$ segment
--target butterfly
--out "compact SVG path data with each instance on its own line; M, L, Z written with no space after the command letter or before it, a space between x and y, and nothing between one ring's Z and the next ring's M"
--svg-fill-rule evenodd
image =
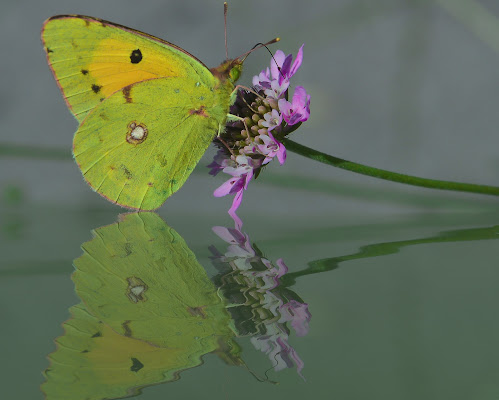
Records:
M161 206L168 197L182 186L218 132L223 130L234 94L235 84L242 71L243 58L228 59L217 67L210 69L188 52L166 41L130 28L92 17L77 15L59 15L47 19L42 30L42 39L48 63L69 108L80 124L73 141L73 155L86 181L95 191L112 202L131 209L152 210Z

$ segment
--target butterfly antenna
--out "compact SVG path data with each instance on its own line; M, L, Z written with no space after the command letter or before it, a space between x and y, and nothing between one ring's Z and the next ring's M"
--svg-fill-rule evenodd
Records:
M267 46L267 45L271 43L264 44L262 43L259 43L254 46L254 47L250 52L257 48L264 47L265 47L271 56L273 60L276 65L281 76L284 78L284 76L281 71L281 67L278 64L274 56L274 55ZM277 38L273 40L275 40L279 41L279 38ZM249 55L249 53L248 53L243 60Z
M266 47L269 52L271 51L267 48L267 46L275 43L280 41L280 38L278 37L271 40L266 43L258 43L249 50L248 52L244 53L235 59L237 59L244 58L240 61L243 63L248 56L248 55L254 51L262 47Z
M227 18L228 6L227 2L224 2L224 30L225 42L226 60L228 60L228 50L227 33Z
M271 56L273 60L276 65L280 75L281 75L282 78L285 78L281 71L281 66L279 66L274 56L270 50L265 46L271 55Z

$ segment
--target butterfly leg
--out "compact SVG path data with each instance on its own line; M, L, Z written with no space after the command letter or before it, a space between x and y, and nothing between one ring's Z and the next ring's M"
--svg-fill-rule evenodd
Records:
M233 114L228 113L227 116L227 121L230 122L234 122L238 121L242 122L249 136L250 132L249 129L244 118L241 117Z
M265 98L258 94L255 90L242 85L237 85L233 91L231 92L230 99L230 104L234 104L236 99L237 95L239 89L243 89L252 93L256 96L260 98L262 101ZM250 110L254 112L254 113L258 113L258 111L253 108L247 101L244 96L241 96L241 98Z
M219 125L219 129L216 137L227 149L232 155L235 155L233 151L227 143L222 139L221 135L223 131L222 127L223 126Z
M226 121L229 122L234 122L238 121L242 122L249 136L249 129L246 123L245 119L239 116L228 113ZM235 155L233 151L227 143L222 139L221 135L223 131L222 126L219 126L218 135L217 133L217 138L228 150L232 155Z
M243 85L236 85L232 93L236 93L237 95L237 91L240 89L243 89L248 91L254 94L261 99L264 100L265 98L259 94L253 89Z
M265 98L259 94L253 89L243 85L236 85L234 89L231 93L230 98L230 104L233 104L235 101L236 96L239 89L243 89L252 93L256 96L260 98L262 100L266 99Z

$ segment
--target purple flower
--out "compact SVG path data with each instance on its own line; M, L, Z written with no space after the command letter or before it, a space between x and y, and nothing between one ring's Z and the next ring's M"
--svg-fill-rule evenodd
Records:
M275 109L270 112L264 114L264 120L265 121L261 122L261 125L268 128L268 132L280 125L282 121L282 116L279 112L279 111Z
M249 175L249 179L251 179L254 170L258 163L247 156L240 155L236 157L234 162L229 162L227 166L223 168L223 172L233 176L234 177L238 176L240 177L244 175Z
M241 203L242 201L243 193L248 184L251 177L249 174L244 174L240 176L234 176L225 182L218 188L213 193L215 197L222 197L229 194L235 194L231 207L228 212L231 217L236 220L238 225L242 226L242 222L237 215L236 211Z
M279 99L282 97L284 97L287 90L290 84L288 80L286 80L280 81L279 79L275 79L270 82L270 87L264 89L264 94L269 98Z
M291 54L287 56L286 56L284 52L280 50L277 50L270 62L270 68L271 76L273 80L280 80L284 77L281 76L282 72L279 71L283 66L287 58L291 57L292 60L292 56Z
M286 156L286 152L285 147L274 138L269 131L268 135L262 135L258 136L259 140L264 143L257 145L258 149L261 154L266 155L262 165L264 165L271 161L276 155L281 166L285 162Z
M281 143L276 140L273 135L269 132L268 134L270 138L274 140L274 141L278 146L278 148L275 154L277 157L280 164L283 165L285 161L287 156L285 146Z
M281 50L277 50L272 60L271 59L270 73L268 68L262 71L258 76L254 76L253 81L253 85L258 86L264 89L264 93L269 97L280 99L285 93L289 86L289 80L296 72L302 64L303 56L303 49L304 45L302 45L299 50L296 58L293 63L293 54L286 55Z
M310 114L310 97L302 86L297 86L294 93L293 98L291 103L284 99L280 99L278 103L284 119L289 125L293 125L299 122L304 122L309 118Z
M234 162L229 158L227 158L227 157L224 150L220 149L219 149L212 162L212 163L206 167L211 168L211 169L209 173L210 175L215 176L221 171L225 168L229 166L231 162Z
M214 192L214 197L222 197L228 194L233 194L247 188L248 185L253 175L255 162L248 157L240 155L236 157L236 160L223 168L223 172L233 176L218 188Z
M302 64L303 58L303 44L294 59L292 54L287 55L280 50L276 51L269 67L261 71L259 75L253 77L254 91L239 90L235 102L230 109L231 113L242 118L238 121L233 119L227 123L225 131L221 133L220 140L216 142L220 149L213 161L209 166L211 175L217 175L221 170L232 177L213 192L216 197L221 197L229 194L235 196L228 213L241 224L243 223L237 216L236 211L241 203L243 195L253 177L260 172L262 166L267 164L276 157L281 165L286 161L286 150L282 142L285 137L298 127L298 123L308 120L310 113L310 97L302 86L296 87L292 101L287 101L290 81ZM289 127L296 124L294 128Z
M302 64L303 56L303 51L304 43L298 51L296 58L293 63L293 58L292 54L285 57L284 61L280 65L281 67L280 74L275 63L276 62L271 62L271 72L274 77L274 72L278 76L280 81L287 80L293 76L297 71ZM278 62L277 57L278 50L276 53L276 59ZM279 59L283 58L279 54ZM285 54L281 52L283 56Z
M244 191L247 189L249 183L253 176L255 168L261 165L260 161L256 161L247 156L239 155L232 163L223 169L223 172L233 176L213 192L215 197L222 197L229 194L235 194L231 207L228 212L236 221L238 223L242 225L242 222L237 215L236 211L241 203Z
M271 80L269 68L267 67L266 69L262 71L259 75L253 77L252 82L254 86L258 86L264 88L270 88L270 84Z

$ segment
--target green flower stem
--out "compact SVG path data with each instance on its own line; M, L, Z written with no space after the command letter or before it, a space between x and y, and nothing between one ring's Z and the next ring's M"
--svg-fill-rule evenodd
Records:
M364 165L338 158L321 152L299 144L288 139L283 139L282 142L286 148L288 150L314 160L330 165L360 174L400 183L428 188L453 191L457 191L490 195L499 196L499 187L439 180L422 178L393 172Z

